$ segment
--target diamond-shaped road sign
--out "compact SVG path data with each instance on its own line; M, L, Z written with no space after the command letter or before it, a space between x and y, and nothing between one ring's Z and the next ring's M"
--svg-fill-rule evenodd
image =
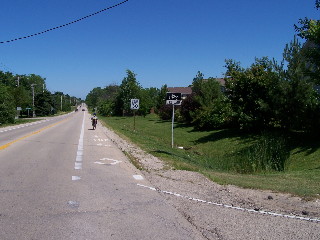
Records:
M139 109L139 99L131 99L131 108L132 110L136 110Z

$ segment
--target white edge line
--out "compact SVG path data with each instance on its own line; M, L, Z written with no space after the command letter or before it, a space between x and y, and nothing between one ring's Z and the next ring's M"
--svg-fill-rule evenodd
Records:
M263 211L257 211L253 209L250 209L238 207L233 206L219 203L211 202L199 199L181 195L181 194L176 193L167 191L165 191L151 187L140 184L137 184L138 186L149 189L149 190L161 192L167 194L176 196L203 203L211 204L212 205L221 206L227 208L244 211L262 214L266 215L270 215L282 217L307 221L314 222L319 222L320 224L320 218L310 218L292 215L289 215L271 212Z

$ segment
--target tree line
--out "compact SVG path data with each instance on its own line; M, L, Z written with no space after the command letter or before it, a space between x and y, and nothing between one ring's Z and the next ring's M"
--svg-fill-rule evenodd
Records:
M225 85L222 92L221 84L214 78L205 78L201 72L197 73L192 82L192 94L188 96L176 110L176 114L178 121L194 125L195 129L203 129L207 130L220 128L233 127L251 130L277 128L292 130L314 131L320 125L320 105L319 101L320 79L320 20L304 18L299 20L298 24L294 25L296 33L292 41L285 46L283 53L283 59L279 62L268 57L256 58L251 67L243 68L239 62L229 59L225 61ZM137 114L144 115L154 110L162 119L171 119L172 106L165 105L165 97L167 90L167 84L160 89L156 88L142 88L136 78L136 74L132 70L127 70L127 75L119 86L114 84L102 88L98 87L93 89L86 97L86 103L92 108L96 107L100 114L108 116L115 115L120 116L133 114L130 108L130 99L135 98L140 99L140 108ZM316 0L316 8L319 9L320 2ZM305 41L303 45L300 40Z
M17 75L10 72L6 72L0 71L0 124L9 123L14 123L17 117L32 117L34 112L36 116L46 116L55 114L60 111L71 111L71 107L81 102L81 99L75 98L61 92L52 93L46 89L46 79L36 74L24 75Z

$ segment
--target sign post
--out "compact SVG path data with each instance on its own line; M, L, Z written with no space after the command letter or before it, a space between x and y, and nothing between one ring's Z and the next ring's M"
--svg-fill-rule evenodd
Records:
M174 106L177 105L181 105L181 93L167 93L166 98L166 103L167 105L171 105L173 106L172 115L172 149L174 146L174 120L175 110Z
M26 108L26 109L28 112L28 118L29 116L29 110L32 108Z
M131 107L129 107L133 110L134 116L134 132L135 130L135 113L138 108L139 110L139 99L131 99Z

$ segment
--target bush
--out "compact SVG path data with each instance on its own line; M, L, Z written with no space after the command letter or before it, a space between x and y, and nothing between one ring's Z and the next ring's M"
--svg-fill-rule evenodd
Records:
M168 120L172 119L172 105L162 105L159 110L158 114L161 120ZM176 109L176 106L175 107Z
M200 130L208 130L219 129L230 126L231 125L232 117L232 110L230 104L227 100L227 99L221 97L213 101L213 104L204 108L201 108L189 114L194 118L193 122L195 129Z

